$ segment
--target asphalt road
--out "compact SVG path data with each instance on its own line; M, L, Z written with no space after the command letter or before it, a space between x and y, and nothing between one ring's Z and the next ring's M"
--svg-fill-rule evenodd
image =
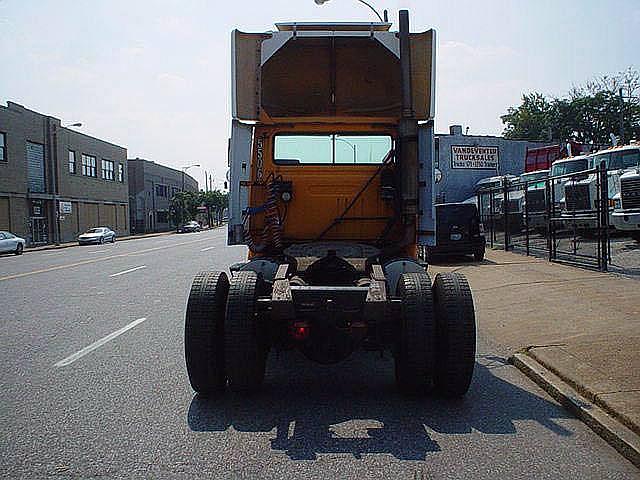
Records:
M362 353L337 366L320 367L293 353L270 356L265 391L250 398L229 395L207 402L192 393L185 371L183 348L183 314L192 276L201 269L221 269L245 257L244 247L226 247L224 229L200 233L148 238L95 247L82 247L27 253L21 257L0 256L1 351L0 428L0 475L12 478L338 478L342 479L385 478L417 479L446 478L640 478L638 470L515 369L480 331L479 352L473 386L464 401L404 398L394 390L392 358Z

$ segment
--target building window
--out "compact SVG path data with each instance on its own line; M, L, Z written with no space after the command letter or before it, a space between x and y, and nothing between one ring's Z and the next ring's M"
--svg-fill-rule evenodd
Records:
M0 132L0 161L3 162L7 162L6 149L6 134L2 132Z
M180 190L179 188L174 186L174 187L171 188L171 194L173 198Z
M168 212L166 211L157 211L157 213L156 218L158 223L168 223Z
M92 177L97 177L96 161L96 157L90 155L82 154L82 175Z
M109 160L103 159L102 158L101 170L101 174L103 179L108 180L114 180L114 162Z
M119 163L118 166L118 181L120 182L124 182L124 165L121 163Z
M68 163L69 173L73 174L77 174L76 167L76 160L75 151L69 150L68 153Z
M156 184L156 196L161 197L168 197L168 193L169 189L167 185Z

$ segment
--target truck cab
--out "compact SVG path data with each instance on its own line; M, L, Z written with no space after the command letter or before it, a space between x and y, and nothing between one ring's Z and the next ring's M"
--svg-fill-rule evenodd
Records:
M635 142L617 151L615 158L612 154L609 161L618 160L614 166L622 167L622 171L619 175L619 189L611 198L613 199L614 209L611 215L611 223L615 229L630 234L636 241L640 241L640 146Z
M488 177L478 181L475 186L476 194L479 199L478 209L480 214L482 223L495 229L504 230L504 218L505 208L507 209L507 224L510 232L516 232L521 230L522 226L522 207L524 196L522 191L508 187L518 182L518 176L508 174L503 175ZM504 187L506 181L508 190L507 196L508 202L505 207L504 195Z
M607 204L609 211L609 225L614 225L614 212L616 201L620 199L620 184L621 176L628 170L638 166L638 153L640 149L638 146L629 145L625 146L614 147L596 152L588 156L588 164L589 172L583 177L573 178L565 183L565 210L566 216L576 219L576 227L590 231L598 227L598 218L593 214L599 210L597 203L599 197L598 186L598 175L597 170L603 162L607 172L607 189L608 193Z
M355 351L388 352L394 357L398 388L409 393L437 392L452 397L464 395L470 385L475 361L475 316L469 283L458 273L437 274L432 282L425 264L417 258L417 248L435 244L436 234L433 179L435 31L410 33L408 11L399 11L399 31L391 31L390 23L277 23L274 32L246 33L235 30L232 34L232 114L229 164L230 202L227 244L247 246L247 261L230 266L229 272L202 272L194 279L188 301L185 323L185 356L192 389L205 396L223 391L250 392L259 389L264 379L269 351L298 350L311 361L326 364L341 362Z
M523 215L523 222L528 228L543 232L547 230L548 219L547 212L546 185L550 170L544 169L524 173L520 175L519 182L526 193L522 203Z
M550 172L552 209L556 215L565 214L567 210L567 205L565 185L575 179L575 175L581 172L588 170L589 166L588 156L580 156L572 157L565 159L555 161L552 165Z

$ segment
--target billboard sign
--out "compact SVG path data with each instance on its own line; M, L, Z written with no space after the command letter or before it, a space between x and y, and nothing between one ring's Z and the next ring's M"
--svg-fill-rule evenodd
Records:
M465 169L498 170L499 158L499 148L496 146L461 146L451 145L451 169Z

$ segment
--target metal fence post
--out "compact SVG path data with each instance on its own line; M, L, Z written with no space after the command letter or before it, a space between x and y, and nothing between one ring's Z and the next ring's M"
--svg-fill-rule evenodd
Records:
M508 215L509 211L508 186L507 178L503 176L503 206L504 228L504 250L507 251L509 250L509 228Z
M495 247L494 246L494 220L495 222L494 213L494 204L493 193L494 189L490 187L489 192L489 211L490 225L490 229L491 233L490 238L491 239L490 244L491 248Z
M526 181L524 184L524 205L525 227L525 233L526 251L526 255L529 256L530 254L530 248L529 241L530 243L529 232L529 227L528 196L528 184Z
M608 269L608 258L609 216L608 193L608 183L606 163L602 161L599 166L598 174L600 182L600 200L599 204L600 208L600 254L601 270L606 272Z
M545 196L546 202L547 224L547 239L548 257L549 261L553 261L553 240L552 236L553 226L552 216L554 213L554 206L555 202L553 184L553 177L549 177L545 182Z

